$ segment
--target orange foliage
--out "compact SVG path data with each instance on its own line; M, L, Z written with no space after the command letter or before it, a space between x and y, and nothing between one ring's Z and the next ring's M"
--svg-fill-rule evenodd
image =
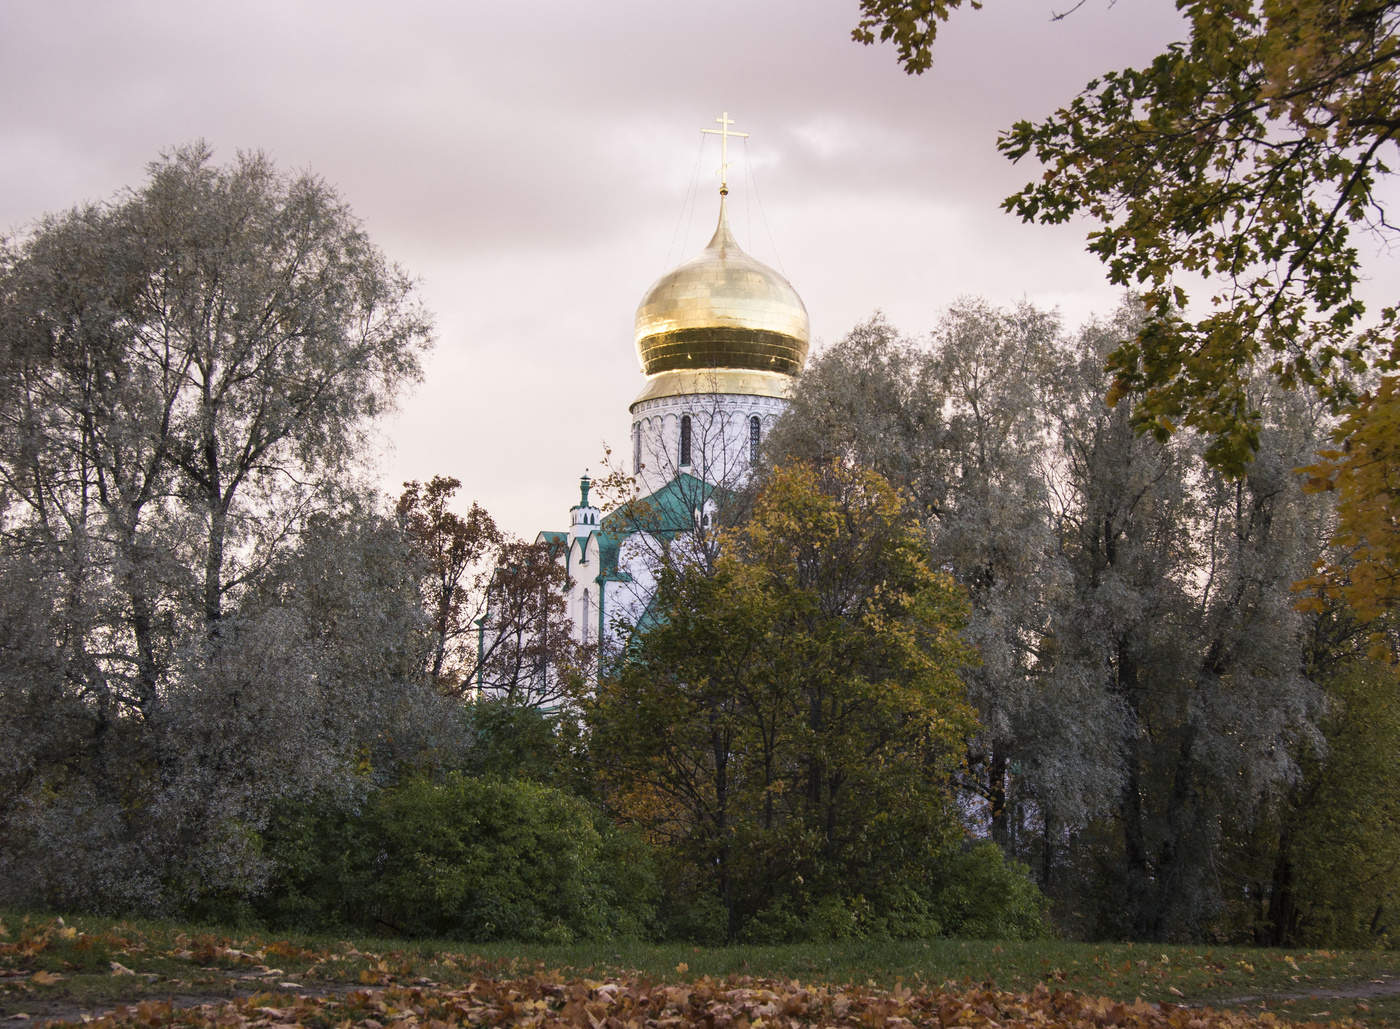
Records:
M1400 375L1383 376L1377 388L1364 396L1352 407L1336 433L1340 448L1321 453L1322 461L1306 469L1309 489L1336 493L1338 525L1334 540L1334 558L1320 565L1318 574L1299 585L1313 594L1302 605L1318 609L1324 597L1344 602L1365 622L1392 616L1400 602ZM1379 633L1374 639L1373 658L1395 661L1397 654Z

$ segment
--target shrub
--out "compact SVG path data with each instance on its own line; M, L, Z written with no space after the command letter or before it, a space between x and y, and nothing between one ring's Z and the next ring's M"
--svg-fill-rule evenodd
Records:
M932 898L933 913L946 929L947 935L968 938L1005 939L1032 939L1047 935L1046 899L1031 880L1029 869L1020 862L1006 860L998 847L989 842L981 842L951 855Z
M464 759L463 769L473 776L526 779L578 793L582 784L577 757L577 727L571 719L500 699L481 699L467 706L467 722L471 742Z
M823 890L808 882L782 894L754 914L743 924L741 939L754 943L812 942L857 939L914 939L944 936L971 938L1028 939L1047 934L1046 901L1021 863L1005 861L1000 850L989 842L947 850L929 860L922 869L907 867L860 894Z
M620 935L642 936L650 933L657 890L649 853L641 841L610 829L586 802L548 786L526 781L470 777L454 772L441 781L409 780L371 795L360 814L306 810L284 817L272 848L285 870L263 906L271 920L325 928L345 926L474 940L515 939L560 942Z

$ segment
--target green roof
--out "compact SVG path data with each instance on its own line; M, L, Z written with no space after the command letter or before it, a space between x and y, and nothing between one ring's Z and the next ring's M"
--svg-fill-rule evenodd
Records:
M680 473L649 496L632 501L606 515L602 523L602 529L621 538L636 532L643 532L670 537L694 527L695 511L713 496L722 495L724 490L687 473Z
M604 516L598 529L588 534L598 536L599 562L598 581L628 581L631 577L617 568L621 544L628 537L640 531L670 539L695 525L695 511L713 497L722 497L726 491L687 473L680 473L649 496L632 501ZM537 540L548 545L553 554L569 545L569 533L544 529L537 536ZM586 546L588 535L578 540L581 545Z
M567 547L568 540L567 533L550 530L545 530L537 533L536 542L544 544L552 556L556 556Z

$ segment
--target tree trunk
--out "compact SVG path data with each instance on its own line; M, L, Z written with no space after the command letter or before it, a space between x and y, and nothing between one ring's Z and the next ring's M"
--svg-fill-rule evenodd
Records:
M990 833L993 840L1004 853L1009 853L1009 825L1007 807L1006 775L1008 762L1004 748L999 743L993 743L989 763L987 795L991 811Z
M734 899L731 878L730 845L728 829L728 787L727 770L729 743L727 736L724 732L712 729L711 739L712 755L714 761L715 817L714 821L718 844L717 853L717 891L726 916L726 940L732 941L737 937L739 929L737 908Z
M1282 828L1275 859L1268 906L1268 920L1264 930L1264 939L1259 942L1273 946L1284 946L1293 943L1297 927L1298 913L1296 900L1293 889L1294 881L1294 864L1292 856L1291 830L1286 821Z
M1144 938L1147 931L1147 913L1143 911L1143 904L1152 893L1149 888L1149 864L1143 822L1138 749L1136 741L1130 738L1126 747L1126 777L1120 799L1120 821L1123 835L1124 857L1130 894L1137 899L1135 910L1129 912L1134 937Z
M1196 728L1188 724L1183 731L1172 775L1172 785L1165 813L1169 828L1157 862L1157 886L1148 928L1151 939L1164 939L1183 927L1179 923L1183 891L1189 888L1191 875L1201 870L1186 867L1193 853L1198 853L1202 837L1200 804L1194 784L1193 758Z
M204 610L207 630L210 637L215 638L221 635L222 599L222 579L227 513L223 505L216 502L210 506L210 519L205 567L204 598Z

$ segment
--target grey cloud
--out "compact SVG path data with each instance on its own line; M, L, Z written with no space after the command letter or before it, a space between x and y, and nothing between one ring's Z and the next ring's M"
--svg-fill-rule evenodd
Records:
M505 4L332 2L189 3L185 0L12 0L0 6L0 140L0 230L140 182L145 164L163 148L204 136L224 159L240 148L265 148L285 169L312 169L338 188L392 258L422 279L424 298L439 315L441 360L394 424L385 484L449 471L508 525L527 534L558 513L541 499L556 495L566 511L577 471L597 463L601 440L625 437L628 405L639 385L629 329L634 305L650 281L703 244L714 221L716 149L701 150L700 129L725 108L753 138L736 149L733 207L743 243L761 259L781 264L809 304L817 338L837 338L877 306L930 323L939 304L971 289L999 288L998 301L1037 291L1114 300L1096 265L1082 257L1082 234L1029 231L998 212L997 201L1035 170L1012 168L993 151L997 129L1065 102L1093 72L1146 59L1174 34L1177 15L1169 0L1099 0L1054 26L1042 0L958 13L942 32L937 65L920 79L902 74L889 47L861 48L849 40L856 2L716 0L707 4L517 0ZM505 462L482 439L512 440Z

